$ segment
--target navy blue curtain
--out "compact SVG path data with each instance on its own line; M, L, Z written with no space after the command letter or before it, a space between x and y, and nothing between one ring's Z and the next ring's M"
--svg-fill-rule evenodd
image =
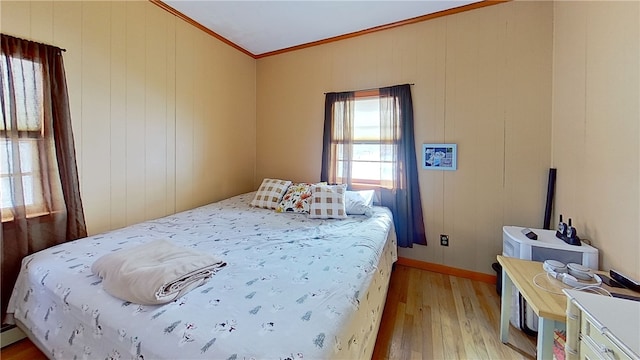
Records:
M427 245L418 179L418 168L416 158L412 102L410 84L379 88L381 138L392 143L392 160L394 164L391 185L377 188L381 204L389 208L393 215L399 247L411 247L415 244ZM337 173L341 173L340 180L351 188L351 146L354 122L354 104L357 92L326 93L321 180L336 183ZM337 155L336 144L341 145L342 162L336 160Z
M389 189L383 187L380 192L382 205L390 208L394 216L394 223L398 240L398 245L402 247L411 247L415 244L427 245L418 177L418 170L414 134L414 120L410 84L380 88L380 108L382 123L389 122L389 128L396 132L393 137L396 145L395 150L395 170L393 174L393 187Z

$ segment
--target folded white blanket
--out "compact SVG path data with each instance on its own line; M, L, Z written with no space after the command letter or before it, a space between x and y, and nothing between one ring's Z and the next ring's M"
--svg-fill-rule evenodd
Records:
M148 243L126 249L119 250L101 257L92 264L92 272L101 277L104 289L113 296L135 303L147 305L162 304L175 300L195 288L207 282L219 268L227 264L214 256L177 246L166 240L155 240Z

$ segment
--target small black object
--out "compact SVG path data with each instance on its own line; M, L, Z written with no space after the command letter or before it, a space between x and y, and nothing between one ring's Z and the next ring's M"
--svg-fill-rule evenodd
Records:
M624 286L636 292L640 292L640 282L622 274L619 272L615 270L611 269L610 274L611 278L615 280Z
M493 269L496 273L496 291L499 296L501 296L502 286L502 266L498 263L496 262L491 265Z
M581 241L577 235L577 231L575 227L571 226L571 219L569 219L569 225L563 222L562 216L560 213L560 220L558 225L558 229L556 233L556 237L562 240L566 243L570 245L581 246Z
M603 283L611 287L618 288L624 288L624 286L607 276L602 274L598 274L598 275L601 279Z
M566 239L564 239L564 241L571 245L581 245L579 238L577 235L577 231L575 227L572 226L572 221L569 217Z
M520 323L520 328L523 332L529 336L535 336L539 333L537 331L530 328L527 323L527 304L526 300L522 295L522 293L519 293L519 301Z
M630 295L615 293L611 293L612 297L624 299L636 301L640 301L640 297Z
M549 169L548 185L546 201L545 206L543 229L549 230L551 225L551 213L553 202L554 195L555 191L556 175L557 171L554 167Z
M526 236L526 237L532 240L537 240L538 238L537 234L532 231L528 228L525 228L520 231Z
M563 217L561 213L559 216L559 221L558 228L556 233L556 237L563 239L566 235L567 229L567 224L563 222Z

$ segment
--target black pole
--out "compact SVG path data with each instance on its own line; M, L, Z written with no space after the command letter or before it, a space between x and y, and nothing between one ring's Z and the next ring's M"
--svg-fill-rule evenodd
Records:
M549 170L548 185L546 201L543 229L550 229L551 214L553 201L555 190L556 174L557 170L554 168L550 168Z

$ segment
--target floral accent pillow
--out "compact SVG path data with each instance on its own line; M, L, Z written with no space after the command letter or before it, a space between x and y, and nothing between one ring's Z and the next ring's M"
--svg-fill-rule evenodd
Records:
M309 213L310 206L311 188L314 184L306 183L295 183L290 185L284 196L276 208L276 212Z

